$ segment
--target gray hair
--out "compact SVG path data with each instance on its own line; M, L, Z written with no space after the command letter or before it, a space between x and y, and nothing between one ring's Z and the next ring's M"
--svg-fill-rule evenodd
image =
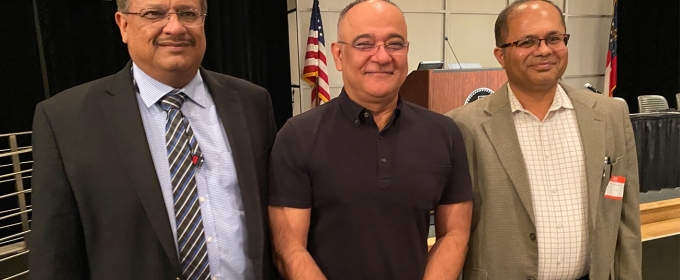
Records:
M341 12L337 23L337 29L338 37L340 34L340 24L344 18L347 12L357 5L363 2L368 2L372 0L356 0L346 6ZM386 3L390 4L394 6L401 11L401 10L398 5L397 5L393 2L390 0L379 0L377 1L382 1ZM119 0L117 1L122 1L120 0Z
M129 4L129 0L116 0L118 12L128 12ZM203 13L207 13L207 0L201 0L201 10Z
M500 12L496 21L494 30L495 36L496 46L499 47L507 42L505 41L509 32L508 20L513 11L515 11L518 6L525 3L533 1L542 1L550 4L558 10L561 16L562 24L566 29L565 19L562 11L556 4L548 0L517 0L509 5Z

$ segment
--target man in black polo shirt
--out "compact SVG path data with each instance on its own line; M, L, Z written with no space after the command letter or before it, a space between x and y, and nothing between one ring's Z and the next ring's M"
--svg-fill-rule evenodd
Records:
M342 74L345 87L339 97L320 107L290 119L278 135L271 154L269 208L277 266L285 277L291 279L456 279L462 266L470 230L472 192L465 147L459 130L451 119L399 99L398 91L406 77L408 45L405 19L397 6L388 1L355 1L342 11L338 25L338 42L332 43L332 52L337 68ZM427 238L430 210L435 210L436 242L428 255Z

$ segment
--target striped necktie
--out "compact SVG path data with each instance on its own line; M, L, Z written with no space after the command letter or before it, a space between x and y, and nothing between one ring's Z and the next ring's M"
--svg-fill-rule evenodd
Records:
M182 275L182 279L192 280L197 279L210 279L209 263L197 191L194 168L202 162L202 154L188 120L184 118L180 110L181 106L187 98L185 94L174 89L160 100L160 107L167 112L165 131L167 151L171 176L177 232L177 239Z

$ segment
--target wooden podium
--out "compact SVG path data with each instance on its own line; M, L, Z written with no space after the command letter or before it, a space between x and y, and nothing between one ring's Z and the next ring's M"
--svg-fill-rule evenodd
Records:
M442 114L465 104L466 99L476 90L480 88L489 88L495 92L508 80L504 70L499 68L485 69L448 69L426 70L417 70L410 73L401 88L400 93L403 99Z

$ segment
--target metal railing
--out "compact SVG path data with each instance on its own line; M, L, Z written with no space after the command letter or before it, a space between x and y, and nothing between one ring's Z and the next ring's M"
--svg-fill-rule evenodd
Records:
M30 244L30 219L32 209L30 203L30 181L33 163L31 154L32 150L30 143L31 132L21 132L23 133L0 134L0 279L6 280L11 279L25 279L28 273L26 260L29 252L27 244Z

